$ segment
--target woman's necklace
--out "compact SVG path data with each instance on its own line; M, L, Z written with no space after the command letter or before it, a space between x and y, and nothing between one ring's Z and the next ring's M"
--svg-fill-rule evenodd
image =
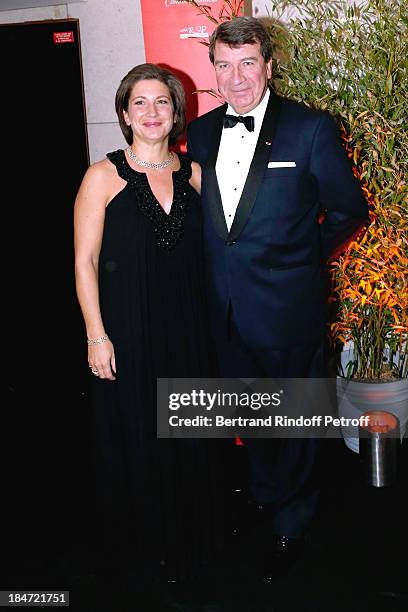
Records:
M140 159L136 156L131 147L130 146L127 148L127 152L131 160L137 164L144 167L156 170L162 169L168 167L173 161L175 155L171 152L169 153L169 157L165 160L161 162L157 163L148 162Z

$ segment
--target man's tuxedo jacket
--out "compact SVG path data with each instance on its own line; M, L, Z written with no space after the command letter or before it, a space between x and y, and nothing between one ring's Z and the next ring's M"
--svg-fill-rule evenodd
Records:
M302 105L278 97L272 91L249 172L231 229L227 230L215 169L226 104L194 120L188 127L188 155L202 166L202 199L210 314L215 335L226 333L228 316L231 307L235 324L246 343L255 350L280 349L305 346L315 342L325 334L326 286L325 270L327 261L367 220L367 206L358 182L353 174L334 121L327 113L313 111ZM269 162L296 162L294 167L268 167ZM318 222L323 212L325 216L323 224Z

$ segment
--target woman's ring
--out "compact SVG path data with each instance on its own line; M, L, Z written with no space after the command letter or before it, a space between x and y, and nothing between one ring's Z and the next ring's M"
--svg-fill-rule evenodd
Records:
M98 370L95 370L91 368L91 371L93 374L98 376L99 375Z

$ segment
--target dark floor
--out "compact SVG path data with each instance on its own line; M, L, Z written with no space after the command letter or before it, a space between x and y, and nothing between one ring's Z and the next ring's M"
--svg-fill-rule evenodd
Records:
M214 575L194 585L145 588L140 589L134 576L125 575L101 577L96 570L97 566L87 534L87 525L92 519L86 487L82 481L82 494L66 499L65 512L60 513L60 501L40 505L41 512L34 514L28 500L15 506L15 514L4 523L3 541L9 542L2 550L7 565L1 579L1 590L70 590L70 609L86 612L150 612L192 611L257 612L397 612L408 609L407 533L408 513L407 505L408 481L408 439L399 448L399 476L394 486L381 489L368 486L363 481L359 457L346 448L342 440L325 440L323 463L323 490L319 510L309 534L307 547L288 575L267 586L260 585L254 569L253 559L243 543L231 548L221 566L216 568ZM34 522L38 521L38 534Z

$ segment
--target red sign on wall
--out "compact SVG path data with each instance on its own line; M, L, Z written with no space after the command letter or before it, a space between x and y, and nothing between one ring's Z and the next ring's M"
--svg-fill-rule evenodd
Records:
M66 31L62 32L53 32L53 40L54 44L73 43L74 43L74 32L72 31Z
M188 121L218 106L220 102L208 93L195 94L194 91L202 89L217 89L213 68L208 56L208 48L199 42L208 40L216 25L203 15L198 14L198 9L193 5L182 0L141 0L145 49L147 62L159 64L173 71L182 81L186 91ZM211 9L212 15L217 19L225 4L224 0L198 0L199 4Z

